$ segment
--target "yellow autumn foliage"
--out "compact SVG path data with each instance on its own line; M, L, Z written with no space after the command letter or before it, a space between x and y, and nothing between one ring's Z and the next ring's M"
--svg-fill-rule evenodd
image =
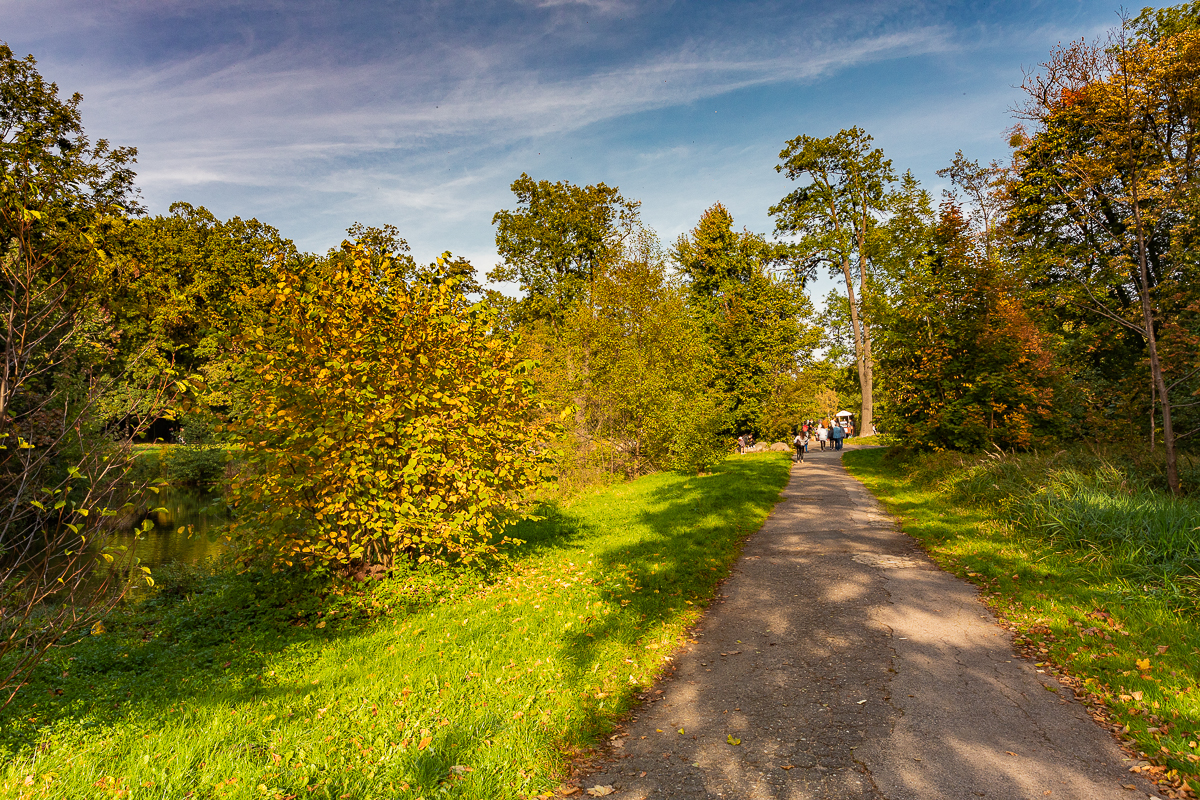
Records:
M470 303L444 268L448 258L412 278L390 259L372 259L360 244L343 243L344 258L329 261L331 266L285 275L276 286L270 326L249 327L243 341L241 418L235 428L246 448L247 466L232 481L231 496L237 514L231 531L248 558L267 557L276 567L299 566L357 571L403 558L469 563L496 551L505 525L519 514L528 490L542 481L544 431L532 384L525 377L533 364L518 360L508 337L500 332L486 303Z

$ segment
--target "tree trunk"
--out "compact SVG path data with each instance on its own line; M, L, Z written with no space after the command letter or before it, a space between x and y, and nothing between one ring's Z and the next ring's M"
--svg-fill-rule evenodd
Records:
M863 393L862 414L860 425L864 426L870 423L872 411L870 385L871 378L869 342L867 338L865 325L860 319L848 257L843 256L842 268L846 283L856 355L858 374Z
M1174 436L1172 424L1170 399L1158 354L1153 313L1150 300L1150 291L1144 225L1140 212L1140 200L1136 176L1133 182L1133 207L1136 225L1140 279L1140 296L1143 321L1150 360L1152 380L1157 389L1162 409L1162 415L1168 484L1172 493L1177 496L1181 493Z
M865 327L859 318L857 301L855 295L852 275L848 254L842 253L841 266L846 284L860 385L863 389L863 410L864 418L860 418L860 425L865 427L871 420L871 395L870 346L865 334ZM835 229L840 234L842 229L840 224L837 206L830 193L829 208ZM854 226L854 234L860 245L860 256L862 252L861 245L862 241L858 236L857 226Z
M861 323L863 344L859 370L861 394L861 415L858 421L860 430L869 430L873 422L873 362L869 324L864 318ZM865 250L867 215L866 197L864 195L862 205L862 217L856 233L859 258L859 300L865 303L866 293L865 283L867 268L867 256Z
M1149 413L1149 423L1150 448L1153 453L1156 446L1155 413L1155 409L1157 394L1157 388L1152 376L1151 385L1151 397Z

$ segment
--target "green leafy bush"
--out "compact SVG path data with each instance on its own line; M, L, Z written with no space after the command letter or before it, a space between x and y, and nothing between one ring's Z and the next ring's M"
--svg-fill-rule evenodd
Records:
M217 484L222 480L228 458L227 452L222 448L178 445L171 448L163 455L161 476L173 485L210 486Z

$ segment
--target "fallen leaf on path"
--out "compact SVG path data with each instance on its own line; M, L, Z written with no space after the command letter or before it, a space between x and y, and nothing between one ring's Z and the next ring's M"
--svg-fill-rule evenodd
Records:
M562 796L570 796L578 793L582 790L577 786L564 786L559 788L559 794Z
M680 728L679 730L678 728L678 733L681 735L685 735L685 731L684 728Z
M787 765L782 765L779 767L783 770L790 770L794 768L794 765L789 764Z
M612 785L597 785L588 789L587 792L588 796L603 797L612 794L615 790Z
M737 746L741 744L741 739L735 737L731 734L727 734L727 743L733 746Z
M1012 756L1016 756L1018 755L1014 752L1010 751L1006 751L1007 754Z

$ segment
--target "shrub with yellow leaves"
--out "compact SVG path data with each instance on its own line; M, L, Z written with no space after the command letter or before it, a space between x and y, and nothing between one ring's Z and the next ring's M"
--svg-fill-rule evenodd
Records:
M532 384L526 379L533 362L519 361L486 302L471 303L448 266L449 254L414 276L404 261L374 257L363 245L346 242L341 255L319 267L287 272L277 285L269 325L251 326L242 340L240 410L231 429L244 445L247 464L231 482L231 499L237 515L230 528L246 559L265 558L276 568L297 566L356 574L391 568L397 559L468 564L497 553L506 523L518 517L529 490L543 479L545 429Z

